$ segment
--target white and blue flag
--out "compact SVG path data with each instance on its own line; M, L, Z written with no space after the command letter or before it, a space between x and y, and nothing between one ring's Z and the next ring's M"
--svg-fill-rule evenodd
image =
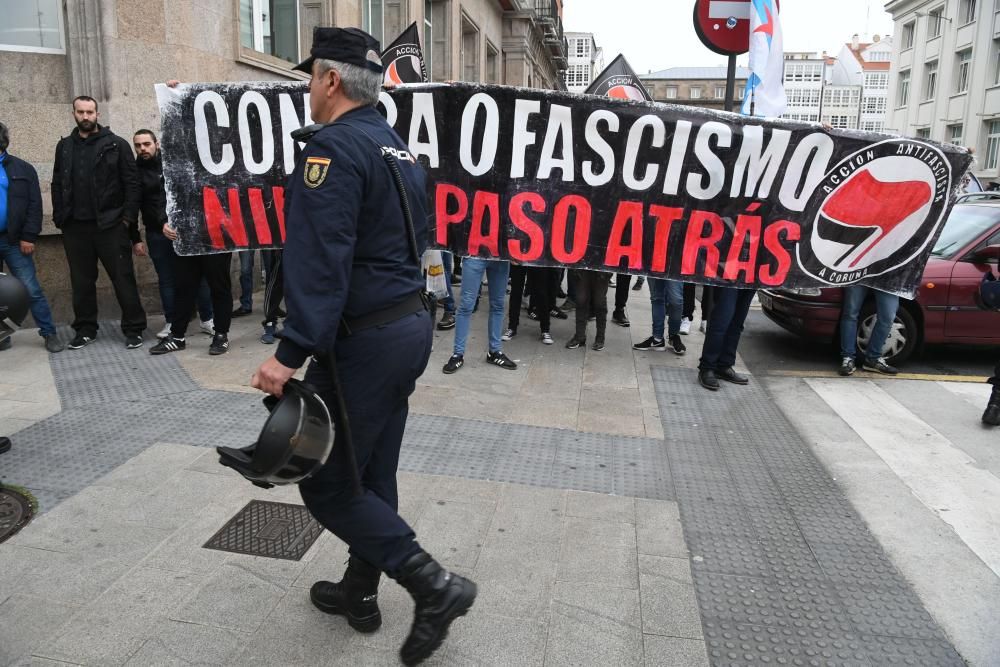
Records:
M785 111L787 104L783 83L783 42L778 9L776 0L752 0L750 14L749 68L751 73L748 79L741 109L741 114L768 117L778 117Z

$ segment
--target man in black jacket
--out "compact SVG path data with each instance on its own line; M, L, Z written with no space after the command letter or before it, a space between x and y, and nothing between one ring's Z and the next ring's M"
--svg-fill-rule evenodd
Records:
M175 265L177 258L172 241L163 234L163 227L167 221L165 189L159 143L154 133L148 129L141 129L133 135L140 189L140 210L145 230L149 256L157 273L159 290L166 326L156 337L162 339L168 337L173 319L176 289ZM198 290L197 305L201 323L200 330L207 335L214 335L213 308L207 283L203 280Z
M98 327L96 283L98 276L97 262L102 264L112 284L122 312L121 325L128 349L141 348L146 319L138 293L131 253L144 254L138 227L140 193L136 165L128 142L97 123L99 116L97 103L92 97L80 96L73 101L73 110L77 128L57 144L51 188L54 224L62 230L64 247L69 265L75 317L72 326L77 334L69 344L70 349L80 349L96 339Z
M37 171L28 163L6 152L10 141L8 128L0 122L0 267L6 264L10 273L24 285L28 292L31 313L48 350L55 353L64 349L57 336L49 305L38 281L32 256L42 223L42 200ZM10 349L11 345L10 337L1 337L0 350Z

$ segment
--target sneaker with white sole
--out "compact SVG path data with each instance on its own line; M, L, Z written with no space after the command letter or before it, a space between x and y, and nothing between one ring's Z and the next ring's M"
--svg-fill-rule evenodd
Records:
M689 335L692 323L690 319L684 316L681 321L679 330L679 334L684 335Z
M137 349L143 346L143 338L139 335L130 335L126 337L126 349Z
M513 370L517 369L517 364L503 353L501 350L496 352L489 352L487 356L487 362L493 365L509 370Z
M229 348L229 344L228 335L223 333L218 333L213 336L213 339L209 349L209 354L214 356L223 354L227 352Z
M516 337L517 333L516 329L509 328L502 334L501 339L503 341L509 341Z
M156 338L161 339L167 338L170 334L171 330L171 324L167 323L160 332L156 333Z
M666 342L662 339L658 339L652 336L651 336L643 341L632 346L634 350L647 351L651 350L658 351L664 351L666 348Z
M670 349L676 354L680 356L686 354L686 347L678 334L669 337L669 341Z
M80 349L94 341L96 337L86 336L78 333L70 342L67 347L72 350Z
M167 337L161 340L149 350L151 355L161 355L176 351L183 350L186 348L186 340L183 338L175 338L169 335Z
M211 336L215 336L214 325L214 319L210 319L205 321L200 322L200 329L201 333Z
M895 375L899 373L898 369L888 364L883 357L872 360L866 358L862 365L863 370L888 375Z
M546 345L551 345L555 342L549 332L542 332L541 335L541 342Z

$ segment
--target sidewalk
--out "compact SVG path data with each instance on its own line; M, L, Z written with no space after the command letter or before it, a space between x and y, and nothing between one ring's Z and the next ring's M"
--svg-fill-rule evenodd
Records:
M830 476L827 448L811 451L816 424L804 423L799 400L813 400L795 380L755 378L751 386L708 394L694 383L701 335L687 335L688 355L633 352L629 346L650 334L646 291L632 294L630 330L609 325L606 351L565 350L573 321L553 323L556 346L542 346L529 319L505 349L521 366L512 372L485 365L485 312L476 314L464 369L449 377L439 371L451 351L452 332L438 332L430 365L416 392L401 459L401 512L415 527L423 545L451 568L478 581L481 594L472 612L455 624L443 649L427 664L568 665L715 665L807 660L830 664L959 664L951 613L927 586L910 587L912 562L878 521L870 533L865 505ZM14 450L0 458L0 480L25 485L39 497L44 514L0 548L0 665L5 664L396 664L396 652L408 628L412 604L395 583L384 581L380 597L385 622L380 632L364 637L310 606L306 589L318 578L338 578L347 554L337 539L323 533L299 562L235 554L201 547L252 499L300 504L295 488L259 490L217 464L211 445L251 443L265 417L257 393L247 393L248 376L272 349L257 342L259 323L254 316L235 320L230 354L208 358L208 337L194 335L185 352L154 358L145 351L126 351L110 325L90 347L48 357L29 331L16 334L14 349L1 356L0 429L14 433ZM960 637L977 664L988 665L992 640ZM848 386L831 384L812 415L827 415ZM975 552L963 543L950 552L966 557ZM924 604L945 619L946 632Z

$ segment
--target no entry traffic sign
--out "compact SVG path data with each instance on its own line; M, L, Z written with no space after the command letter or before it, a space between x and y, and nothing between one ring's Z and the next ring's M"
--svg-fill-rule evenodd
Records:
M705 46L714 52L725 55L738 55L749 51L750 18L753 7L751 0L697 0L694 9L694 23L697 34Z

